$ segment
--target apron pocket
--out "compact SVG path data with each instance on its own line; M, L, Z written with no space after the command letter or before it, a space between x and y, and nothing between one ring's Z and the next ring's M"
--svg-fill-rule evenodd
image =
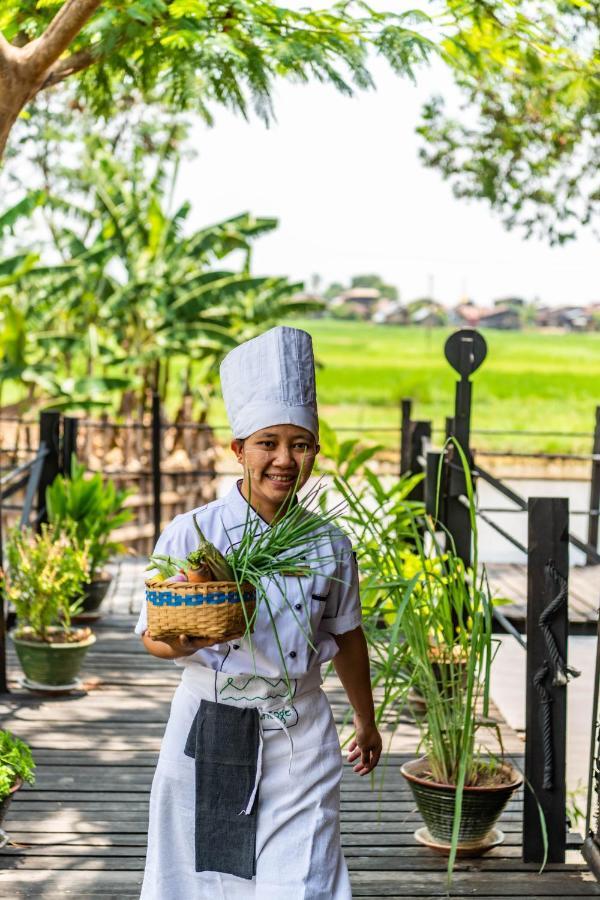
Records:
M243 814L255 784L260 731L258 709L242 708L202 700L191 727L185 746L186 755L195 757L195 844L196 872L213 871L249 879L255 875L256 813L258 804L255 800L250 814Z

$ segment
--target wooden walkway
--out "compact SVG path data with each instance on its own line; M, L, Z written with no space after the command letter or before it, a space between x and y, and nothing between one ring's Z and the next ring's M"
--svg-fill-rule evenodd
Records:
M571 567L569 574L569 631L574 634L596 634L598 615L600 604L600 566ZM500 611L521 631L525 632L527 600L527 566L517 564L488 564L487 569L490 585L494 592L495 596L510 599L511 603L500 607Z
M134 608L139 601L139 565L125 565L107 615L97 629L99 640L88 656L84 676L84 691L69 697L41 698L21 690L16 682L17 668L13 664L13 694L0 698L1 724L32 743L38 766L36 786L18 792L5 823L13 842L0 853L0 897L15 898L43 897L52 900L69 896L82 900L120 900L139 896L144 862L149 788L173 690L179 677L175 667L148 656L132 633ZM388 758L383 790L345 770L342 788L342 821L343 843L356 898L439 898L445 896L445 860L414 842L413 833L420 821L397 767L401 758L414 754L418 734L407 718L397 733ZM456 900L475 897L496 899L600 897L600 887L586 870L577 852L569 851L569 865L551 867L541 876L520 861L522 797L517 795L500 822L507 841L482 859L459 862L451 895ZM522 753L522 740L505 725L503 730L509 753ZM341 721L345 709L337 686L333 683L329 689L337 720Z

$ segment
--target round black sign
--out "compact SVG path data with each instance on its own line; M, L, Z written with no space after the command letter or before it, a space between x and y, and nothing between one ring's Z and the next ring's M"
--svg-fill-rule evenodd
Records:
M465 328L453 333L446 341L444 350L447 361L462 377L467 377L478 369L487 356L487 345L482 334L474 329Z

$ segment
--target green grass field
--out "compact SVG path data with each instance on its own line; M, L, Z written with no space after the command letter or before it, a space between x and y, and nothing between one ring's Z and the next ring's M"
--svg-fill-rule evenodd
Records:
M600 333L570 334L547 334L543 332L504 332L489 330L483 332L488 345L488 357L474 377L472 429L585 433L590 437L473 435L472 445L479 448L590 452L596 405L600 405ZM443 356L444 343L451 330L376 325L323 319L312 319L292 323L312 333L317 360L321 364L317 376L320 415L335 427L370 427L372 437L382 443L396 443L397 437L377 432L373 429L399 424L399 399L409 396L413 401L413 418L432 420L434 427L443 428L445 417L453 413L455 374Z
M490 330L484 332L488 347L488 357L473 378L472 446L479 449L590 453L596 406L600 405L600 333L501 332ZM337 429L346 429L388 446L398 447L399 402L404 396L413 399L413 418L432 420L434 427L443 432L445 417L453 413L455 374L444 358L444 343L451 330L377 325L328 319L312 319L290 322L311 332L318 364L317 381L321 417ZM167 417L172 417L180 404L178 371L184 361L175 359L172 366L171 392L167 400ZM477 430L565 432L565 436L476 434ZM218 426L227 423L222 402L218 397L211 408L210 421ZM16 385L8 383L3 393L3 403L15 402L23 393ZM581 431L582 437L570 436Z

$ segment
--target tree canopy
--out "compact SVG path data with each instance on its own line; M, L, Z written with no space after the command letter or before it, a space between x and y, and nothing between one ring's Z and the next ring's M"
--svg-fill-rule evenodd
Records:
M19 113L35 95L69 78L76 78L78 94L99 114L111 115L118 97L137 89L146 99L153 95L179 108L195 108L210 120L212 103L225 105L246 115L251 105L265 120L270 117L273 80L280 77L331 82L345 94L372 84L366 61L370 49L384 56L395 70L409 73L431 48L430 40L413 29L416 22L424 22L427 17L419 12L381 13L361 2L336 2L327 10L309 9L293 10L262 0L136 0L130 4L115 0L43 0L5 0L0 13L0 153Z
M462 109L451 111L443 97L436 96L425 106L419 131L425 140L420 157L449 180L456 196L483 200L500 214L507 228L520 228L527 237L534 235L549 239L550 243L562 243L575 237L580 227L594 224L600 210L600 0L492 0L481 4L478 16L466 10L471 4L453 0L449 5L456 17L456 32L441 44L462 96Z
M424 0L422 8L392 13L378 11L361 0L339 0L326 9L291 9L263 0L133 0L5 0L0 10L0 155L18 115L40 94L68 79L75 107L84 106L105 120L128 103L156 101L178 110L194 110L210 121L215 105L224 105L247 116L251 108L267 121L272 115L272 89L277 78L326 81L345 93L371 87L370 55L383 55L396 72L414 77L418 63L438 52L453 72L464 102L461 111L448 110L443 98L435 97L426 105L419 131L424 139L422 158L450 181L457 196L483 199L502 215L505 224L559 243L575 236L578 226L592 223L600 205L598 176L600 115L600 0Z

